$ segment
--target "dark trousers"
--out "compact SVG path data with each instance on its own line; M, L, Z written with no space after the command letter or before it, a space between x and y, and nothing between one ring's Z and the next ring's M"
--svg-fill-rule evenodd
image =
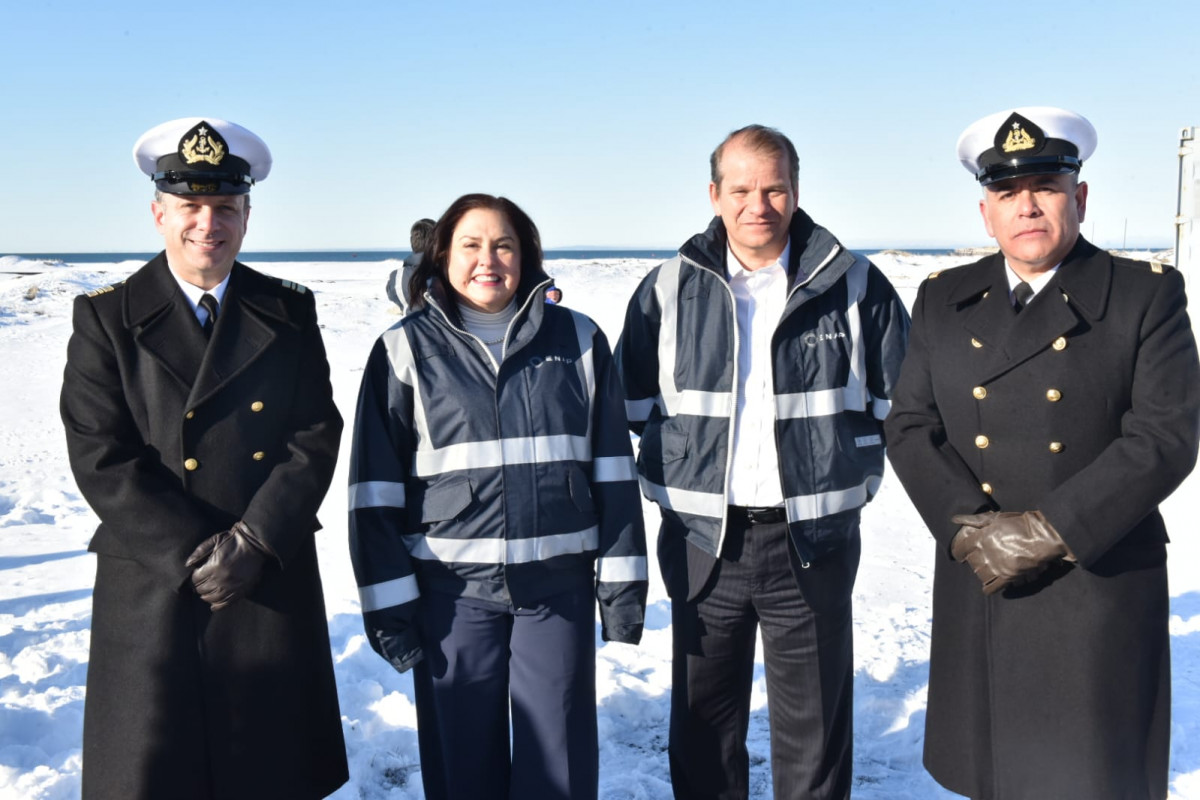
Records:
M598 751L595 682L595 629L592 587L584 583L580 588L554 596L536 608L515 610L498 604L431 593L421 596L420 630L425 657L414 669L419 747L425 796L431 800L500 800L596 798L598 791Z
M852 548L802 569L790 542L786 523L752 525L731 517L722 553L699 591L678 592L672 597L673 671L669 758L674 795L680 800L743 800L748 797L749 767L746 748L757 630L762 630L775 799L838 800L851 796L852 752L853 637L850 599L860 548L856 530ZM664 547L660 541L660 558L690 558L690 570L676 563L674 572L696 580L704 571L696 569L698 549L686 543ZM662 537L683 535L664 522Z

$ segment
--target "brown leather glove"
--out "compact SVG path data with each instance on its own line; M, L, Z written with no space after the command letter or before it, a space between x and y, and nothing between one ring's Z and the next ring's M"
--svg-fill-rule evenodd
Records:
M213 535L197 546L184 564L192 571L192 583L198 595L216 611L251 593L261 577L263 566L270 552L245 523L239 520L228 530Z
M983 585L983 593L990 595L1010 585L1019 585L1034 579L1056 559L1076 560L1061 537L1040 511L1023 512L991 512L954 516L951 521L962 526L950 544L954 559L969 564Z

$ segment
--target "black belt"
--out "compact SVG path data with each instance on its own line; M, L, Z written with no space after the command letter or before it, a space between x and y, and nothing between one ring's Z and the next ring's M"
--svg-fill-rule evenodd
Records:
M749 525L766 524L774 524L786 521L786 512L784 507L746 507L729 505L728 509L730 517L746 521Z

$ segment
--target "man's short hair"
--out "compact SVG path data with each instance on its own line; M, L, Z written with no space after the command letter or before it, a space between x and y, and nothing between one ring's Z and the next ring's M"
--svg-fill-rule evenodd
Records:
M161 190L156 188L154 194L154 202L162 205L164 197L167 194ZM244 198L243 203L243 211L248 210L251 206L250 195L248 192L243 194L233 196L240 196Z
M427 218L423 218L414 223L410 230L410 241L411 249L414 254L424 252L430 240L430 236L436 224L435 220Z
M798 155L793 143L781 132L773 128L757 124L752 124L731 132L712 153L710 160L711 180L720 190L722 175L720 169L720 163L726 146L735 141L753 151L775 157L786 156L793 190L798 193L798 174L799 170Z

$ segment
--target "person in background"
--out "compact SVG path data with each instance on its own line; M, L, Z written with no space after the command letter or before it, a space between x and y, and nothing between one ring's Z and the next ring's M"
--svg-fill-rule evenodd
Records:
M860 556L859 511L878 489L884 468L882 425L905 349L909 317L893 287L867 259L850 252L797 206L798 156L790 140L777 130L753 124L730 134L712 153L709 195L716 218L641 282L631 300L616 354L632 430L640 436L639 464L643 492L662 508L658 558L672 603L673 667L669 760L675 798L748 798L749 760L746 747L757 632L763 641L775 798L848 799L851 790L853 652L851 595Z
M924 765L949 790L978 799L1068 798L1161 800L1167 796L1171 701L1166 556L1167 533L1157 507L1194 468L1200 436L1200 368L1181 275L1167 267L1112 257L1080 236L1089 189L1077 174L1096 146L1096 131L1084 117L1058 108L1032 107L1001 111L971 124L958 140L958 158L984 188L979 213L1001 252L971 264L934 274L921 284L915 303L912 342L885 427L891 463L937 542Z
M166 249L125 281L76 298L61 398L61 411L72 470L80 490L101 521L88 549L97 556L83 732L82 796L87 800L222 800L325 797L347 780L347 765L315 544L316 513L332 478L343 425L332 392L313 294L302 286L258 273L236 261L247 227L250 187L267 177L273 160L264 141L242 126L211 117L173 120L147 131L134 146L134 160L157 186L151 212Z
M411 306L411 278L421 261L435 223L433 219L423 218L414 223L410 230L411 255L403 260L401 268L391 272L386 283L386 295L398 308L401 315L405 314Z
M359 396L350 469L350 546L368 641L398 671L414 670L422 783L430 800L596 798L598 786L594 608L598 601L604 641L639 642L647 591L645 541L635 470L620 390L605 336L590 318L542 301L547 284L538 231L528 216L508 199L473 193L457 199L436 224L428 250L413 278L429 291L415 296L413 310L378 339L368 359Z
M553 284L545 290L545 302L554 305L561 303L563 295L562 290Z

